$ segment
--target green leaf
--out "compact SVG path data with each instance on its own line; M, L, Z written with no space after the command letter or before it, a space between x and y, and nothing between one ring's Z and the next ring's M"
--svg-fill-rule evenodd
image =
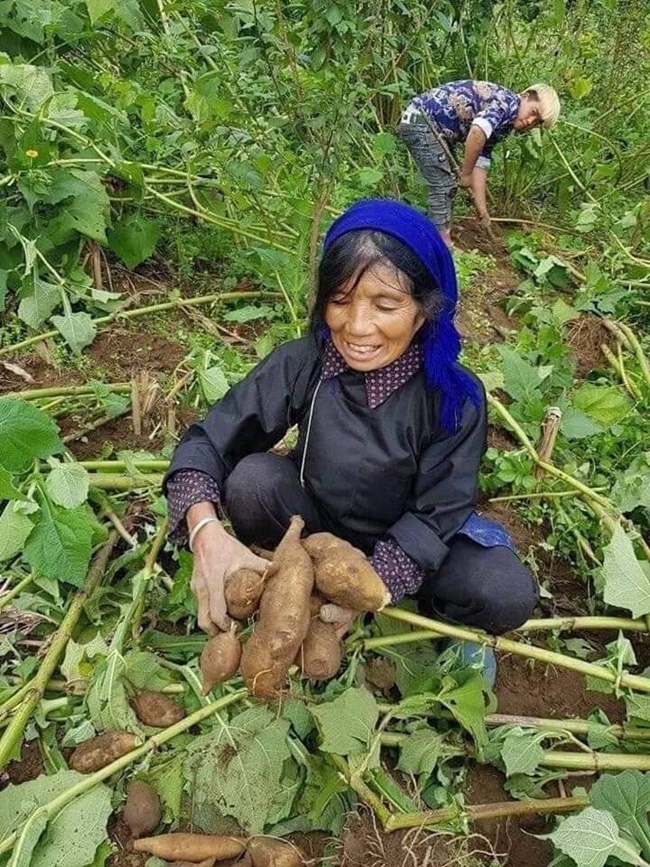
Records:
M221 727L196 740L189 747L185 775L192 792L193 804L200 817L202 812L208 822L216 809L234 817L248 833L256 834L262 831L272 813L277 810L277 794L281 779L287 772L287 763L292 758L287 742L289 723L267 707L257 706L237 715L229 722L223 721Z
M589 383L584 383L575 394L573 401L574 405L596 422L608 428L614 424L621 421L629 414L631 407L630 401L620 389L614 386L599 386Z
M22 848L19 854L14 848L13 863L33 867L86 867L93 862L96 850L107 836L106 824L111 811L111 790L103 784L99 784L62 809L47 825L47 834L39 842L45 823L28 830L21 842ZM10 785L0 793L0 835L3 839L18 828L19 840L26 821L36 808L47 804L57 796L86 778L82 774L69 770L62 770L51 776L40 775L37 779L17 785Z
M54 94L51 78L46 68L41 66L34 66L26 64L14 64L8 63L0 65L0 93L4 96L13 97L22 108L30 112L36 112L48 98Z
M23 493L19 489L15 487L12 480L12 475L4 467L0 466L0 500L21 500L23 501L27 499Z
M503 388L514 400L523 400L532 396L539 388L543 379L545 371L532 365L523 359L517 351L509 347L499 346L498 349L502 358L502 370L504 381Z
M46 504L43 508L40 518L25 544L24 553L25 559L35 571L49 578L77 587L81 586L87 573L90 561L93 527L84 508L66 509Z
M66 199L72 198L49 225L49 233L55 244L68 240L76 231L103 244L107 243L105 232L109 216L110 200L100 177L96 172L73 169L59 175L56 182L52 186L49 198L53 203Z
M109 652L108 656L95 664L86 695L86 703L91 720L98 730L126 730L141 734L141 726L129 702L124 680L126 665L124 658L119 651L113 648Z
M650 858L650 823L647 818L650 807L650 776L639 771L628 770L615 775L607 774L600 777L590 791L590 802L593 807L610 813L623 833L638 844L645 858Z
M544 750L540 742L545 738L545 733L530 733L519 727L514 727L506 734L501 751L501 756L504 762L507 776L511 776L515 774L531 774L537 769L544 755Z
M198 373L199 383L205 399L207 403L212 404L220 399L226 394L230 387L224 372L220 366L214 366L206 370L199 368Z
M461 755L460 751L455 749L446 742L445 736L427 728L417 730L409 734L407 738L400 743L400 754L397 769L419 777L428 778L438 764L442 761L456 755Z
M133 30L137 30L141 29L143 22L141 14L136 0L86 0L86 6L88 10L89 16L93 25L100 19L111 14L126 24Z
M244 323L267 317L272 316L274 312L270 306L266 305L254 306L256 305L248 305L228 312L222 317L226 321Z
M612 498L623 512L630 512L639 507L650 509L650 451L635 458L623 475L619 474L612 490Z
M573 859L578 867L603 867L610 856L619 857L625 864L641 865L643 864L634 851L621 837L614 818L607 812L589 807L577 815L565 819L553 833L543 838L551 840L558 849Z
M137 215L130 215L116 222L113 227L108 233L108 244L111 250L116 253L128 268L132 269L150 257L154 251L160 235L160 227L157 221L147 219Z
M311 712L315 719L321 735L320 750L345 756L365 752L370 748L379 713L375 699L367 689L359 687L348 689L332 701L311 708Z
M485 717L488 711L488 703L486 699L490 694L481 675L473 671L459 687L453 678L447 676L443 682L443 690L437 699L450 710L461 725L471 733L479 750L487 743L487 731L485 725Z
M125 666L124 673L126 678L136 689L156 691L160 691L172 682L173 678L170 671L163 666L155 654L144 651L133 651L125 655L124 660Z
M25 471L35 458L45 458L62 451L64 447L59 437L56 425L46 414L26 401L10 398L0 398L0 464L10 472L17 473Z
M650 613L650 577L643 569L634 552L632 542L621 526L617 524L608 545L604 547L604 557L602 571L604 586L603 597L608 605L625 608L631 611L634 619Z
M105 656L108 650L105 640L98 632L93 639L84 643L78 643L72 639L67 644L64 659L60 667L66 682L66 690L74 694L85 691L85 685L94 668L94 661L97 656Z
M561 425L562 434L568 439L582 439L602 432L606 429L596 422L583 411L575 407L568 407L563 413Z
M61 334L73 351L73 352L78 353L93 341L96 334L96 328L92 321L90 315L84 312L73 312L68 308L63 316L57 315L51 317L51 321L54 326Z
M33 294L23 298L20 302L18 309L18 317L34 330L43 324L61 302L61 292L58 287L35 277Z
M22 551L26 541L34 526L31 520L24 514L16 510L13 502L7 505L0 516L0 563L12 558Z
M46 479L46 490L51 499L57 504L67 509L76 508L86 501L89 487L89 479L87 471L77 463L71 462L62 463L57 461L52 467Z
M164 811L164 821L170 823L175 823L179 820L181 813L181 805L184 781L183 771L185 759L184 753L180 751L171 751L163 756L162 761L153 765L148 774L148 779L155 789L161 800Z

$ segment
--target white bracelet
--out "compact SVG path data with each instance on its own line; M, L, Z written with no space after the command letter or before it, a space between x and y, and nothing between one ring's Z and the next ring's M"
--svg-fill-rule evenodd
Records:
M188 545L191 552L193 553L193 544L196 536L201 529L208 524L212 522L219 522L219 518L213 516L202 518L194 527L193 527L189 535Z

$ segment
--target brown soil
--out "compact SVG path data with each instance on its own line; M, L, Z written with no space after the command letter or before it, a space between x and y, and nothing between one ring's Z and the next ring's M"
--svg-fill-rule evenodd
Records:
M449 867L453 865L473 867L481 861L471 856L477 854L494 856L488 841L475 834L465 838L459 838L444 832L434 833L418 828L386 834L382 832L371 814L365 809L349 818L337 844L336 867ZM522 867L525 862L517 863Z
M507 249L504 232L497 223L492 225L493 237L491 238L477 219L470 217L464 217L453 224L452 239L454 244L465 250L475 249L482 253L507 257Z
M473 824L473 830L488 837L497 853L508 853L502 864L506 867L547 867L552 855L552 849L550 844L530 835L546 833L552 829L552 821L540 816L534 816L530 818L520 819L483 820ZM503 775L491 766L474 765L469 769L467 785L467 800L469 804L484 804L512 800L503 787Z
M567 322L564 327L564 333L566 341L576 362L576 377L581 378L593 371L607 366L607 361L601 349L602 344L607 345L612 350L614 343L613 337L605 327L601 319L593 315L584 314L577 318Z
M23 742L20 760L13 761L9 763L5 771L0 779L0 788L4 788L6 785L23 783L35 779L44 772L44 768L42 759L37 740L29 742Z
M171 372L182 359L186 353L182 346L161 336L113 324L108 330L99 334L86 352L98 365L109 370L111 381L129 381L134 373L144 371Z
M613 696L595 692L588 692L585 687L585 678L577 672L546 666L541 663L512 655L499 657L499 663L496 689L499 713L552 718L576 718L585 719L594 709L599 708L605 712L612 723L622 723L625 717L625 706Z
M496 448L501 451L508 451L515 450L518 446L517 442L513 435L504 429L492 424L488 424L487 433L487 439L488 447Z

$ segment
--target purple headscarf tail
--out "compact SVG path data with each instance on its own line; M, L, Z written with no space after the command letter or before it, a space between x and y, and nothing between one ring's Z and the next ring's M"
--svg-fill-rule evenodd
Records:
M455 268L452 255L433 224L417 210L397 201L377 199L357 202L346 211L330 226L324 241L324 250L346 233L353 231L372 230L393 236L411 250L421 261L442 293L445 303L442 311L433 322L427 322L423 327L424 370L428 385L439 393L441 401L440 426L449 434L453 434L459 427L464 404L468 400L478 408L482 400L481 392L476 382L458 363L461 346L461 339L454 323L458 294Z

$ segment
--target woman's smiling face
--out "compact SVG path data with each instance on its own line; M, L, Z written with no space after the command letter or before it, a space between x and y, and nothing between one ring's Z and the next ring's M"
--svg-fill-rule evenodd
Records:
M325 321L330 330L333 344L350 368L360 372L367 372L385 367L398 358L406 351L425 318L409 292L409 280L390 263L379 261L368 266L358 279L354 277L332 295L325 308Z

